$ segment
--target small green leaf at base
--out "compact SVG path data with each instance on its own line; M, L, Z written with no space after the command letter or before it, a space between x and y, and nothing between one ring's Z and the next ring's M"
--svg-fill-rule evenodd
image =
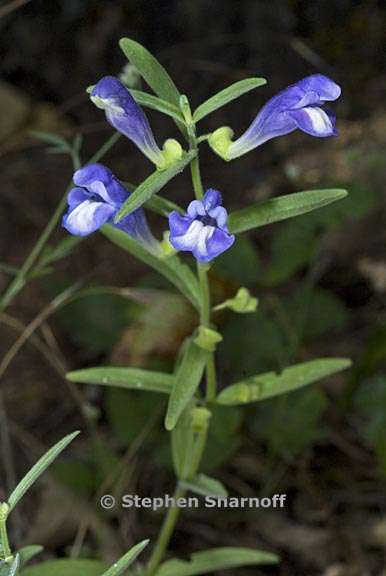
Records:
M223 497L228 497L228 492L221 482L204 474L200 474L189 481L181 481L180 484L182 487L200 495L206 496Z
M133 547L116 563L101 575L104 576L118 576L132 564L137 557L149 543L149 540L144 540Z
M342 358L326 358L314 360L289 367L279 374L272 372L261 374L236 383L228 387L221 391L216 400L217 403L225 405L236 405L259 401L292 391L300 388L341 371L350 367L352 362L348 359Z
M192 554L190 561L186 561L174 559L164 563L157 572L157 576L194 576L216 571L250 565L273 564L277 563L279 559L275 554L246 548L225 547L223 548L217 548Z
M43 455L19 483L11 494L8 499L8 504L11 511L29 489L57 457L75 438L81 432L77 431L68 435L61 440Z

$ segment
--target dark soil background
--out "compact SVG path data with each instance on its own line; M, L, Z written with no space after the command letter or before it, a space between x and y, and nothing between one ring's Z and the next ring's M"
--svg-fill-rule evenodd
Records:
M0 4L0 167L0 290L7 288L12 270L24 261L71 180L72 166L69 157L46 154L46 146L29 134L31 130L55 132L68 139L83 135L81 155L84 162L112 133L101 113L89 101L84 89L106 74L119 74L126 63L117 43L123 35L136 39L156 55L194 106L228 85L247 76L265 76L269 83L205 119L200 130L205 134L226 123L241 134L261 106L274 92L312 72L328 74L343 87L343 96L336 105L340 138L321 140L298 133L272 142L228 165L202 147L203 184L221 189L229 209L271 196L314 188L346 187L351 197L314 215L259 229L217 262L211 273L216 301L233 295L239 285L246 285L260 300L259 314L240 317L221 315L218 320L226 335L217 360L221 387L243 376L324 355L352 357L354 368L308 390L241 411L217 412L204 468L227 486L231 494L248 496L287 493L287 505L283 510L195 511L184 514L171 545L173 554L180 557L215 546L243 545L277 552L283 559L278 567L232 570L232 574L354 576L386 574L386 402L385 245L386 71L385 66L386 10L383 2L326 1L184 0L64 0L5 1ZM144 267L96 234L80 243L46 275L32 280L0 317L0 352L12 360L0 374L0 500L43 451L68 432L81 427L83 433L31 495L26 497L13 519L11 536L14 544L37 543L45 545L44 556L101 557L110 562L139 539L155 537L162 516L143 510L103 513L97 501L101 493L155 495L173 492L173 476L159 398L69 384L63 376L70 369L101 364L132 365L171 369L174 353L196 322L192 309ZM123 137L104 159L122 180L139 183L151 172L148 161ZM110 287L112 292L78 300L59 311L50 308L53 298L80 279L85 286ZM186 173L165 188L165 195L185 206L192 194ZM148 112L158 143L179 135L173 124L159 114ZM143 304L122 298L122 288L150 286L156 291ZM18 350L14 344L37 317L37 327ZM150 214L153 229L161 234L166 224ZM66 236L59 228L51 240L52 245Z

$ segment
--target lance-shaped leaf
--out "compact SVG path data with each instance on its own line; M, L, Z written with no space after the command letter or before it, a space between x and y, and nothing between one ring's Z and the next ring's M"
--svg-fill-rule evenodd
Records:
M40 476L50 465L57 457L72 441L81 432L77 431L66 436L44 454L19 483L8 498L8 504L11 511L29 489Z
M231 233L239 233L279 221L294 217L322 207L346 197L348 193L343 189L324 189L307 191L276 197L231 213L228 219L228 228Z
M173 465L177 478L181 480L187 478L191 467L194 444L194 437L195 435L192 424L192 419L189 408L187 408L180 417L176 426L171 432L171 444Z
M118 576L124 572L134 561L137 557L149 543L149 540L144 540L133 547L116 563L101 575L104 576Z
M170 374L133 368L115 367L98 367L96 368L87 368L70 372L65 376L69 381L91 384L149 391L170 394L174 381L174 375Z
M187 481L185 480L180 482L180 485L184 488L200 495L206 496L219 497L224 497L228 496L227 490L219 480L212 478L204 474L200 474L191 480Z
M184 122L184 119L179 108L173 104L168 101L162 99L146 92L140 91L141 90L130 89L130 93L139 105L152 109L167 115L180 122Z
M178 256L174 255L169 255L165 257L158 256L150 252L141 244L137 242L127 234L121 230L110 225L106 225L101 228L102 233L114 243L137 258L153 268L166 278L198 309L200 308L200 292L197 278L189 267L181 262Z
M192 554L190 561L176 560L170 560L164 563L157 572L157 576L194 576L216 571L250 565L273 564L278 562L278 557L274 554L262 551L247 548L226 547L222 548L217 548Z
M260 374L236 383L228 387L221 391L216 400L219 404L232 405L238 405L263 400L295 390L341 371L351 366L351 360L343 358L325 358L313 360L286 368L283 372L279 374L272 372Z
M186 167L196 155L196 151L193 150L183 154L183 157L164 170L159 170L151 174L145 181L141 183L129 197L123 205L115 217L115 222L119 222L124 217L140 207L154 195L162 189L166 184Z
M159 62L147 49L137 42L128 38L122 38L119 43L120 46L125 55L136 68L147 83L160 98L170 102L178 107L179 106L180 94L172 79L164 68Z
M171 430L175 427L180 416L194 395L200 383L209 356L209 352L197 346L191 338L185 348L185 352L180 365L176 373L174 385L169 400L167 412L165 420L165 426L167 430Z
M231 85L213 96L200 105L195 111L193 115L193 120L197 122L214 111L222 107L232 101L238 98L244 94L254 89L267 83L266 79L262 78L247 78Z

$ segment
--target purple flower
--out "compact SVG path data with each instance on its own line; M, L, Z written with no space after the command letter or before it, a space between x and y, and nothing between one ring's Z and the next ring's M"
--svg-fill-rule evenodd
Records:
M125 200L129 197L129 193L109 169L101 164L90 164L74 172L73 180L76 186L68 193L68 209L62 220L62 224L72 235L85 236L95 231L107 223L112 223L115 215ZM136 239L149 245L156 242L149 229L142 209L138 209L124 218L115 226L123 230Z
M90 98L97 107L105 110L106 118L109 123L118 131L134 142L143 153L154 163L159 167L163 167L164 163L164 158L161 151L156 143L147 118L128 90L118 78L111 76L105 76L91 90Z
M182 251L191 251L196 259L200 262L209 262L223 252L232 246L235 239L234 235L230 234L227 227L227 221L228 215L226 210L222 205L221 193L213 189L208 189L202 200L194 200L189 205L185 217L175 211L171 212L169 216L170 236L170 242L175 249Z
M287 134L299 128L308 134L318 137L325 137L337 135L337 131L335 127L335 114L321 108L325 102L337 100L341 93L341 88L329 78L320 74L315 74L307 77L288 87L272 98L262 108L251 125L240 138L231 143L232 131L228 128L221 128L208 139L214 150L227 160L231 160L248 152L272 138Z

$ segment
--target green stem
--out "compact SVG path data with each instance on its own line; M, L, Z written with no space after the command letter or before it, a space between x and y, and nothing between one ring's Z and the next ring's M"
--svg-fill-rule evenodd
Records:
M9 543L6 524L9 510L8 504L4 503L0 505L0 540L2 548L1 553L5 561L6 560L12 559L12 554Z
M176 523L180 514L181 509L177 506L172 506L168 511L163 522L157 541L147 566L146 576L153 576L162 560L162 559L171 539L174 529ZM173 495L173 499L177 500L185 496L186 490L180 486L178 484Z
M0 312L4 311L13 299L24 286L28 280L27 276L38 258L58 223L67 203L67 193L72 185L71 181L64 194L50 219L30 253L0 300ZM91 163L99 161L109 149L113 146L120 136L120 133L114 133L105 143L90 159L87 163Z
M145 572L146 576L154 576L161 562L171 540L176 523L179 517L180 511L180 507L172 507L168 511L163 522L159 535ZM205 326L210 326L210 314L211 310L210 291L207 269L205 265L197 264L197 270L201 293L200 323ZM202 199L203 195L203 186L200 173L199 159L197 145L198 143L193 126L190 131L189 140L191 148L197 151L197 155L192 161L190 166L193 188L197 199ZM188 476L191 480L197 474L206 446L208 427L207 422L204 427L197 432L197 436L192 456L192 461ZM209 402L214 400L216 396L216 375L214 355L212 352L209 357L206 369L206 377L207 381L206 398ZM186 490L178 484L172 498L177 499L185 496Z

